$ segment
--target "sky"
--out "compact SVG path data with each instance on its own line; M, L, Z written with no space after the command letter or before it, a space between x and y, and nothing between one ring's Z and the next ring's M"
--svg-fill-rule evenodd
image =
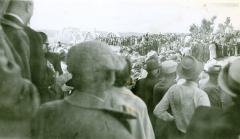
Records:
M31 23L32 27L39 30L44 29L50 29L59 30L70 27L78 28L83 31L91 31L96 30L112 32L135 32L144 33L148 32L152 33L183 32L188 32L190 24L200 24L203 18L209 19L215 15L218 17L216 22L219 23L223 22L227 17L231 17L232 23L236 29L240 29L240 0L34 0L34 14Z

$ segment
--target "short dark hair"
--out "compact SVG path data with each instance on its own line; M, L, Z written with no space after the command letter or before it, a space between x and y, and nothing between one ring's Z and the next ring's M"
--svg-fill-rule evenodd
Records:
M120 87L125 86L130 77L131 73L131 64L130 60L126 58L127 63L124 69L120 71L116 71L115 74L116 79L115 80L114 86Z

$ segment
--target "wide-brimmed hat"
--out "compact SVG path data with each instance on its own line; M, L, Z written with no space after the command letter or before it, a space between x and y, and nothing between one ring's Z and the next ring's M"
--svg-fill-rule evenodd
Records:
M221 89L226 93L233 97L237 97L240 93L240 63L240 59L238 59L229 64L223 68L223 69L220 73L218 78L218 82Z
M121 70L127 65L126 60L122 57L113 52L107 44L102 43L98 41L88 41L90 42L86 42L78 44L70 49L67 58L67 63L69 72L73 73L74 72L78 72L80 68L81 70L82 68L89 69L95 69L102 70L100 69L111 70Z
M186 56L182 59L181 63L178 64L177 70L177 74L178 74L180 78L189 79L194 79L198 77L199 75L203 70L203 64L196 60L194 57L190 56Z

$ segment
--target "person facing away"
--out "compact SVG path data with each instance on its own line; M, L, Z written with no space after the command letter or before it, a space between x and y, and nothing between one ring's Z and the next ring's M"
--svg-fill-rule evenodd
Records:
M109 95L109 99L110 105L123 105L130 109L136 113L136 120L129 120L130 126L131 126L131 130L136 139L155 139L155 137L150 119L148 113L148 111L146 105L140 98L136 96L127 88L126 89L127 82L130 78L131 70L131 64L129 60L127 60L127 63L124 69L119 71L116 71L115 76L116 74L116 79L113 87L107 91Z
M42 97L44 92L46 92L46 88L48 88L49 87L45 84L44 80L46 80L47 70L47 63L42 46L43 46L43 40L40 34L33 29L28 26L29 23L33 14L33 7L34 1L32 0L11 0L5 14L4 13L3 20L3 28L9 39L13 44L14 48L12 49L16 50L15 58L18 60L18 65L23 65L22 69L23 77L27 77L26 78L31 80L36 86L40 94L41 100L45 99ZM19 26L19 29L11 26L13 24ZM22 33L18 33L21 29Z
M211 103L211 106L214 107L222 108L221 91L220 87L219 89L218 80L217 82L219 73L221 70L221 66L219 65L211 65L213 66L209 67L207 72L209 76L209 80L208 81L202 88L207 94Z
M158 82L159 78L159 64L157 59L156 58L152 58L148 60L147 61L146 63L147 67L147 71L148 73L146 78L138 80L136 83L135 88L134 86L133 92L143 100L147 106L149 113L152 113L153 109L153 101L152 103L153 97L153 91L154 85Z
M32 138L35 139L68 139L72 138L77 139L124 139L122 138L131 139L136 139L132 133L128 120L136 120L136 114L125 106L116 104L114 107L110 106L107 99L107 90L113 86L115 79L114 71L123 69L126 63L113 53L107 45L96 41L91 41L89 42L85 42L78 44L70 49L67 58L68 71L72 74L72 84L74 88L72 95L68 96L62 100L55 101L47 103L41 106L40 109L33 120L32 131Z
M185 135L185 139L238 139L240 135L240 117L239 119L240 111L239 109L240 105L240 93L239 95L240 90L239 86L240 84L240 78L239 74L240 68L240 59L238 59L225 66L221 71L218 77L218 83L223 92L223 94L227 95L233 99L231 100L235 103L234 104L230 106L225 110L223 111L222 109L215 107L210 107L212 108L202 106L196 109L195 114L194 114L189 126L187 130L187 134Z
M180 136L185 133L196 108L200 106L210 106L210 102L208 97L207 95L203 90L199 89L197 83L198 77L203 68L202 64L195 59L194 57L190 56L185 56L182 60L180 64L178 64L177 71L177 73L180 78L184 78L186 81L182 84L177 84L172 86L167 92L164 96L163 98L155 108L154 111L155 116L165 121L175 121L176 126L178 130ZM171 115L168 111L169 107L170 106L172 113Z
M26 139L30 139L30 127L31 119L34 114L39 106L39 102L38 92L36 88L29 80L25 79L21 76L21 69L15 60L11 49L12 45L3 30L1 24L0 27L0 79L1 77L0 86L0 112L1 110L0 117L0 138L9 138ZM0 0L0 19L2 17L2 13L4 13L7 8L9 1L7 0Z

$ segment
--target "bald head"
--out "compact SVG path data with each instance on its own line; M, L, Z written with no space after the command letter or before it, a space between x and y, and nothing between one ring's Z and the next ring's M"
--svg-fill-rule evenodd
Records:
M33 0L10 0L10 2L7 9L6 13L12 13L18 15L24 22L24 24L28 24L29 23L31 18L33 14Z
M5 12L8 7L8 5L10 1L11 0L0 0L0 17L2 17L2 16Z

